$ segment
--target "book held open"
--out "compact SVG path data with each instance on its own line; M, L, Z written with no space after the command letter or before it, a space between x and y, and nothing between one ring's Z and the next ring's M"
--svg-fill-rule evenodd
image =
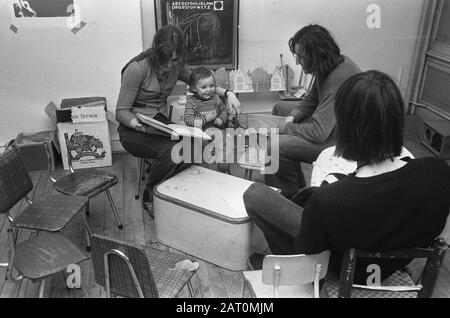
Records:
M136 117L145 124L152 127L178 138L181 136L199 138L206 140L211 140L212 138L207 134L197 127L193 127L176 124L165 124L159 121L145 115L137 113Z

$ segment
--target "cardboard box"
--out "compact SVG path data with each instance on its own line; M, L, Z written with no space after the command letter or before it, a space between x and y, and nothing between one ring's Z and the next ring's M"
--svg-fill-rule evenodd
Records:
M98 122L60 123L57 124L58 132L58 138L60 145L63 164L65 170L69 169L68 162L68 151L72 159L72 165L74 169L92 168L110 166L112 165L112 160L111 143L109 131L108 122L106 120ZM66 135L67 133L68 148L66 144Z
M44 144L46 143L48 147L51 158L51 171L55 171L55 162L57 155L54 145L56 138L56 131L42 131L44 132L32 133L20 133L15 140L15 144L21 156L23 162L27 171L43 171L48 170L48 156Z
M83 97L81 98L75 98L63 99L61 102L60 108L56 110L56 122L59 123L69 122L73 121L72 116L72 107L79 107L77 108L85 107L89 107L102 106L106 112L106 101L105 97Z
M89 97L87 98L79 98L63 99L61 103L61 110L58 117L58 110L56 110L56 117L58 136L63 164L65 170L69 169L68 162L68 153L71 157L72 165L74 169L92 168L110 166L112 165L112 160L111 143L108 123L106 117L106 99L103 97ZM70 113L70 120L66 122L68 114L67 109ZM66 143L66 136L67 134L68 146ZM64 114L65 117L60 117Z

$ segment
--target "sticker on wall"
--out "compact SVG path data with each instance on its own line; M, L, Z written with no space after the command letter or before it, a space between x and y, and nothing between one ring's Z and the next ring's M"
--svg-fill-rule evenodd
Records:
M69 20L73 21L75 16L77 19L77 23L68 28L71 29L81 21L80 14L80 8L77 4L78 0L9 0L9 7L12 24L17 27L67 27Z
M18 29L15 25L11 24L9 28L11 31L17 34L18 30Z
M83 28L86 24L84 21L81 21L78 25L71 29L71 31L74 35L75 34Z

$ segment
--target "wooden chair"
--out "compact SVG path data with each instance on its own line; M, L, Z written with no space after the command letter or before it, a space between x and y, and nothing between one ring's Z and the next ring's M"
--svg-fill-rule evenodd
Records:
M327 291L331 297L348 298L352 297L359 298L428 298L432 296L433 290L439 274L440 268L446 252L447 245L444 239L438 237L430 248L417 248L388 252L368 252L355 249L346 250L344 256L339 280L331 275L327 279ZM409 274L404 271L398 271L383 282L381 286L375 286L357 285L353 284L356 259L361 257L365 258L384 259L426 259L426 263L418 283L414 283Z
M185 286L188 286L191 297L194 296L191 280L196 271L188 271L175 269L175 264L181 261L185 260L185 256L153 248L145 247L93 234L91 238L92 246L92 257L95 279L97 283L105 288L108 299L112 295L125 297L154 298L169 298L176 297Z
M70 153L68 133L64 133L68 156L68 164L71 173L57 180L51 176L51 172L49 167L49 175L50 179L54 184L54 189L61 193L72 196L84 196L90 199L105 191L119 228L120 229L124 228L119 218L118 213L109 189L119 182L118 177L112 174L102 172L97 169L85 169L74 171ZM89 203L86 209L86 214L89 214ZM48 156L49 162L52 156ZM50 150L46 148L48 152Z
M262 270L250 271L244 271L243 274L245 279L244 284L243 295L245 288L245 284L249 285L252 295L258 298L319 298L319 281L325 277L327 273L330 251L326 251L315 255L268 255L264 258Z
M38 296L42 297L46 278L55 273L65 270L68 265L79 263L87 258L80 250L62 235L48 232L60 232L78 213L84 209L88 202L88 198L77 196L67 198L63 196L52 196L32 202L26 195L32 190L33 185L16 148L11 148L0 156L0 214L6 214L11 226L8 230L8 234L10 245L10 255L8 263L0 264L0 266L7 267L7 278L13 282L17 282L25 278L41 282ZM26 229L45 232L17 244L18 231L22 229ZM10 209L24 197L29 204L17 217L13 218L9 213ZM17 270L20 274L13 276L13 269ZM84 214L80 213L85 221Z

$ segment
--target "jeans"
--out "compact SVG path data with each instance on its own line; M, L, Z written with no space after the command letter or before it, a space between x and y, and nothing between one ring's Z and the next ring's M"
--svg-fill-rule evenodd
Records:
M282 101L274 105L272 112L272 115L287 117L291 112L293 110L300 107L300 103L297 101Z
M310 164L314 162L322 151L330 146L334 145L333 137L321 144L315 144L308 141L299 136L293 135L280 135L278 144L268 143L274 147L278 147L278 157L276 152L271 152L271 160L278 160L279 164L279 168L277 172L265 175L265 184L281 189L281 193L289 199L300 189L307 185L301 166L301 162ZM273 109L273 115L282 116L288 116L292 110L299 107L299 102L291 101L284 101L276 104Z
M303 209L272 189L260 183L253 183L247 190L243 196L245 207L250 218L263 232L272 254L279 255L290 255L295 254L294 241L300 227Z
M147 186L149 190L159 183L168 179L192 165L191 163L186 163L182 162L178 164L174 163L171 157L172 148L178 141L172 141L169 136L157 135L150 134L139 132L120 124L118 130L120 141L125 150L135 157L140 158L153 159Z

